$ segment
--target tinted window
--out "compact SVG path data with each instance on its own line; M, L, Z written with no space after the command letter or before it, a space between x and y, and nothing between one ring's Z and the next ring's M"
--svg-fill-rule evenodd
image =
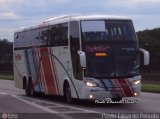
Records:
M24 35L24 43L25 45L23 46L28 46L32 45L31 42L31 37L32 39L31 32L32 31L26 31Z
M49 38L50 36L50 41L49 42L50 46L64 46L68 45L68 24L66 23L62 24L60 24L51 26L50 29L50 33Z
M82 49L86 54L86 64L85 75L86 77L105 78L115 78L130 77L134 76L139 75L139 64L138 57L139 59L138 52L139 50L137 45L135 33L132 22L131 20L101 20L99 21L81 21L81 26L82 30L81 35L82 33Z
M39 41L40 37L40 34L38 30L33 30L31 31L30 31L32 36L31 38L31 42L33 44L31 45L38 46L39 43L40 45L40 39Z
M77 79L82 80L82 75L81 68L80 66L78 53L77 53L80 47L79 34L79 25L77 21L72 21L70 24L70 46L71 52L72 64L74 77Z
M101 20L97 21L81 21L82 33L82 40L85 41L98 41L115 40L123 40L136 41L136 37L132 22L131 20Z
M25 42L24 33L26 32L19 32L21 33L16 33L15 36L14 46L15 48L20 47L24 47L25 46Z
M15 48L21 47L34 46L67 46L68 44L68 23L64 23L62 24L54 25L50 27L47 27L31 30L18 33L15 34L15 38L14 45Z
M47 46L49 41L49 30L46 26L45 28L41 28L39 32L40 33L39 42L40 44L38 45L43 46Z
M131 41L136 40L135 33L132 22L129 20L106 20L105 23L107 36L107 40L133 40Z

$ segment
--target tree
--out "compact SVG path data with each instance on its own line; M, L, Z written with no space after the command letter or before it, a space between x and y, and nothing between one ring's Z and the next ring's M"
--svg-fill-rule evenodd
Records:
M150 53L150 58L151 58L149 67L145 68L147 71L148 72L155 72L160 71L160 66L159 68L160 62L160 28L156 28L151 30L146 30L137 32L137 34L139 41L140 47L145 49L149 51Z
M2 72L3 71L7 71L5 72L9 71L13 71L13 67L12 63L13 57L13 43L8 41L7 39L2 39L4 40L0 40L0 71Z

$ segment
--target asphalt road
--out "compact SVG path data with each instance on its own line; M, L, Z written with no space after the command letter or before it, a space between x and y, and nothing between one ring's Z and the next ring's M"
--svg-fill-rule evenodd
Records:
M160 94L146 93L141 93L141 96L137 98L131 98L128 100L123 100L132 102L133 103L114 104L112 103L108 104L106 100L100 103L101 102L97 103L85 101L76 101L76 103L71 105L65 103L61 97L49 96L39 96L35 98L27 97L25 95L24 91L16 88L14 86L14 81L0 80L0 119L7 113L9 118L28 119L36 119L34 118L41 119L45 119L43 118L50 119L50 118L57 119L90 119L90 118L95 119L100 119L104 118L108 119L114 119L118 118L125 119L133 118L137 119L139 118L148 119L150 118L155 119L159 119L160 117Z

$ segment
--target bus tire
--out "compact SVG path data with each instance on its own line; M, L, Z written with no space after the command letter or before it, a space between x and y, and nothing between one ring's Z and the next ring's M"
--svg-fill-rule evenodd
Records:
M27 84L26 86L27 81L25 76L23 79L23 88L25 91Z
M71 91L69 83L66 83L65 85L64 96L65 94L65 99L67 103L72 104L73 103L73 99L71 95Z
M28 96L34 97L35 95L35 93L32 81L30 78L26 84L26 88L25 89L27 97Z
M34 87L31 79L30 84L30 95L31 97L35 97L36 93L34 89Z
M28 86L28 82L26 80L25 85L25 90L26 96L30 96L29 87Z

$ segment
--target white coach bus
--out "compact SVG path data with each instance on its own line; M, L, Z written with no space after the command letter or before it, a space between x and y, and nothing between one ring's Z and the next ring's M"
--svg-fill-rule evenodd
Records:
M14 39L14 74L15 86L25 90L27 96L34 96L37 92L41 92L45 94L57 95L64 96L67 102L69 103L73 102L73 98L80 99L101 99L110 98L114 101L118 101L125 97L129 97L138 96L141 91L141 78L140 69L141 65L149 65L149 53L143 49L140 49L138 43L135 31L131 19L129 18L117 16L95 15L83 16L79 15L65 16L55 17L47 20L36 26L21 29L15 32ZM143 54L143 58L140 59L140 53Z

